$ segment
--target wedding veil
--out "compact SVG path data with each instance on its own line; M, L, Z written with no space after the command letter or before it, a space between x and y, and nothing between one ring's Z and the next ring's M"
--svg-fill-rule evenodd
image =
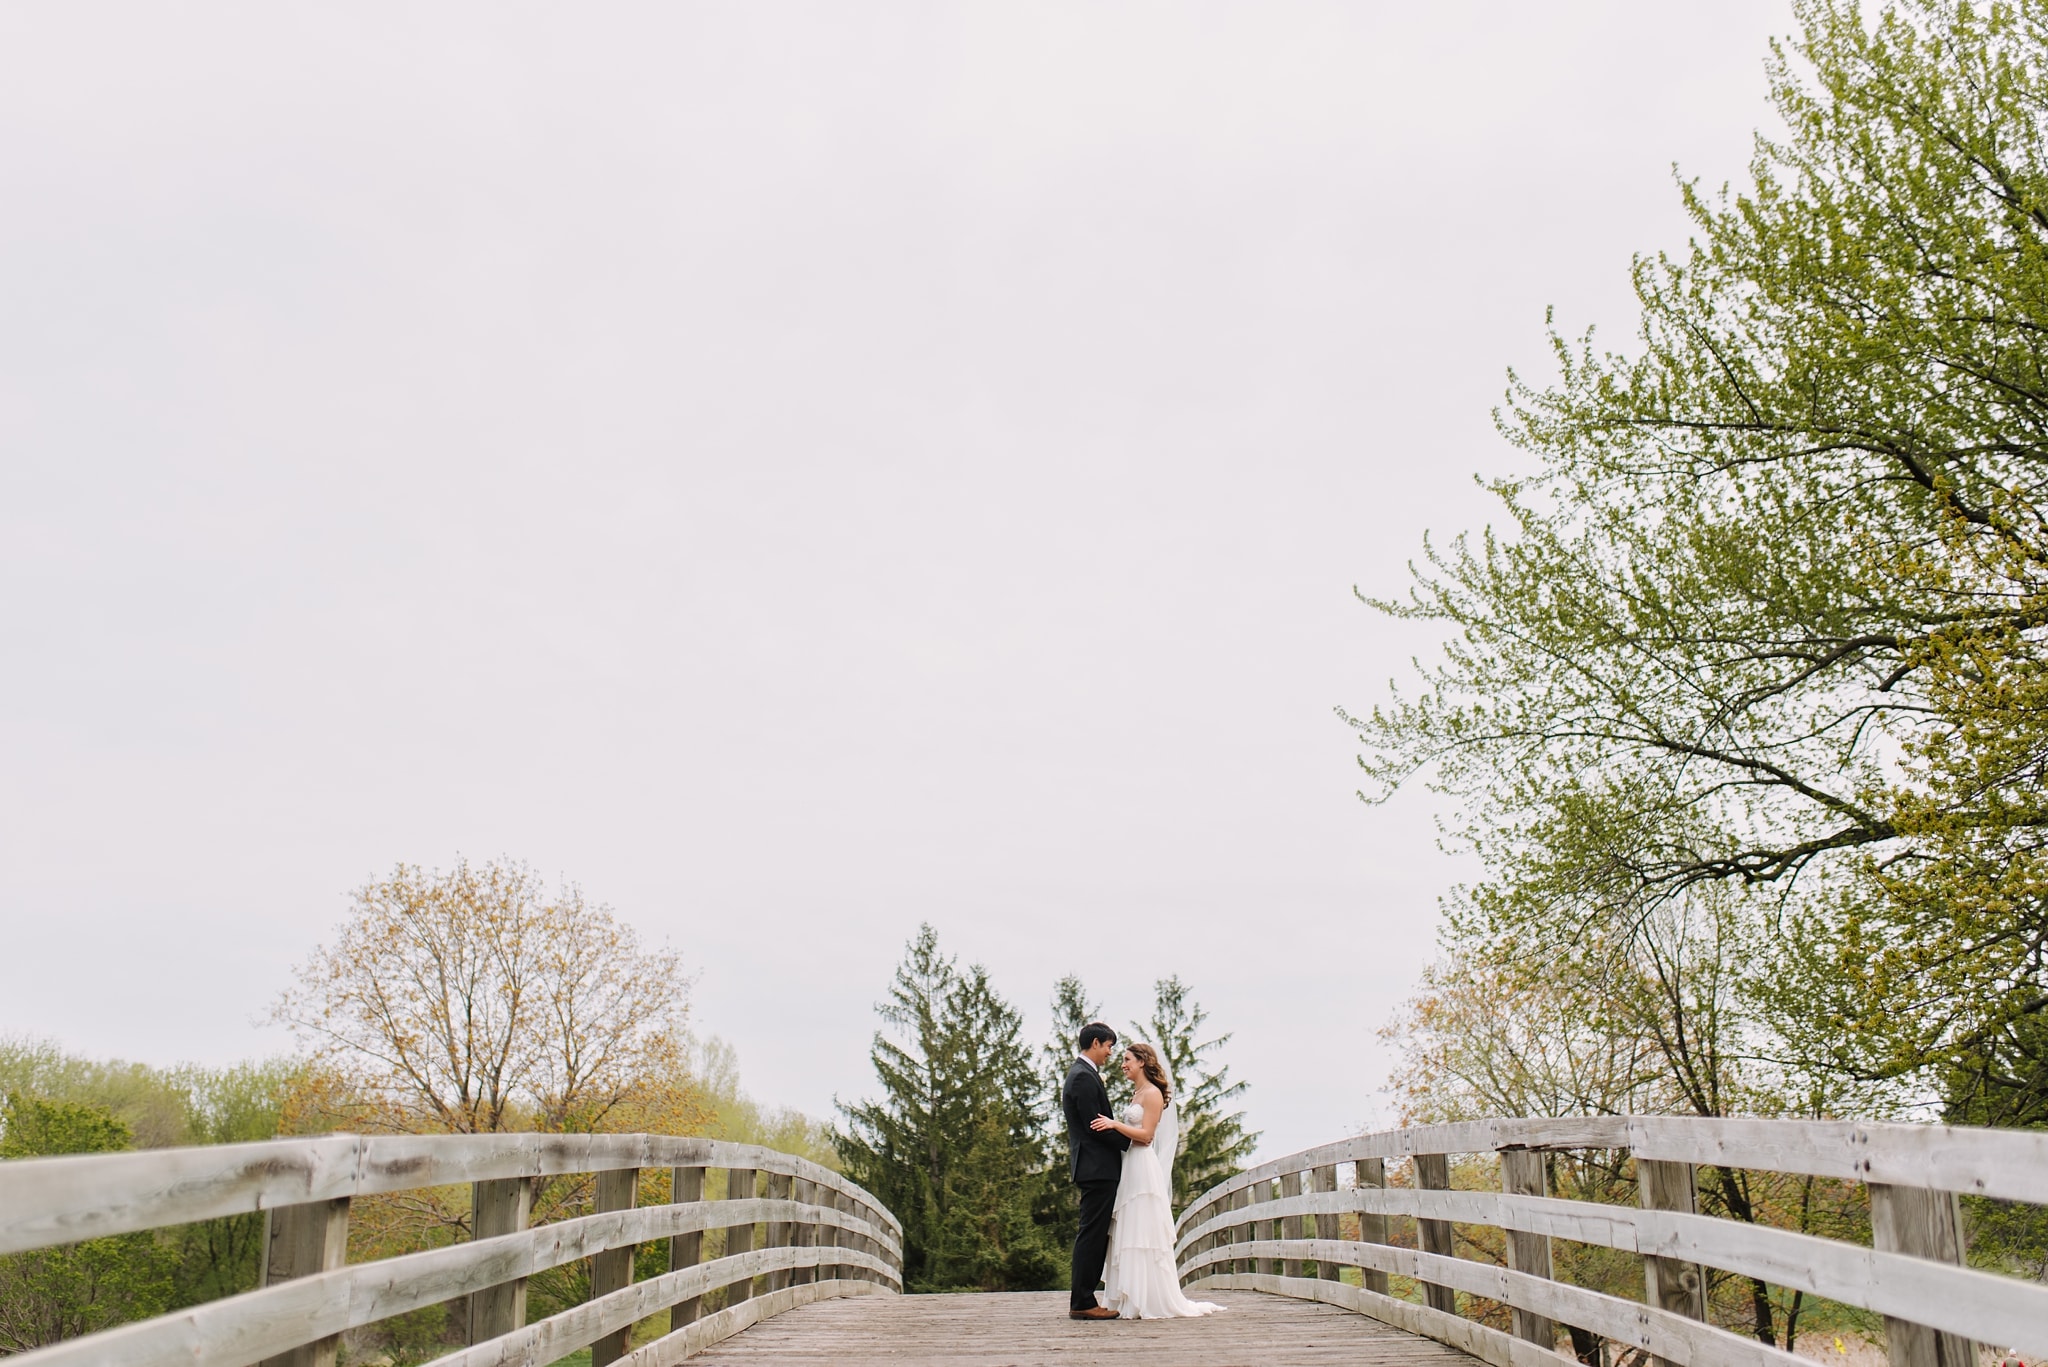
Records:
M1178 1106L1171 1101L1162 1112L1151 1146L1167 1183L1168 1192L1172 1192L1172 1172L1178 1144ZM1169 1073L1169 1096L1178 1097L1178 1087Z

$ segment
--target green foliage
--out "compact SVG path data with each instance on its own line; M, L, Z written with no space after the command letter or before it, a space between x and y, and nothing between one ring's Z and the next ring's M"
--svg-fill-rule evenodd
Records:
M24 1153L83 1152L111 1148L250 1142L275 1137L283 1097L295 1074L295 1066L281 1059L214 1070L189 1066L169 1069L73 1056L47 1040L0 1039L0 1085L23 1099L22 1120L0 1145L22 1144ZM124 1281L153 1286L161 1274L169 1283L161 1298L103 1298L103 1306L117 1308L116 1322L145 1301L173 1310L250 1290L257 1284L263 1217L253 1213L95 1244L96 1279L112 1287ZM83 1132L64 1138L35 1134L36 1125L116 1125L123 1137L118 1144L93 1146ZM117 1275L109 1259L138 1258L133 1267Z
M831 1125L792 1108L764 1106L749 1095L741 1084L736 1053L729 1043L715 1035L691 1042L689 1074L710 1119L703 1132L707 1137L766 1147L799 1155L836 1171L840 1164Z
M1502 430L1535 464L1493 484L1511 528L1430 548L1411 596L1387 611L1448 626L1453 636L1421 691L1354 719L1377 796L1418 775L1458 802L1452 837L1479 854L1486 876L1449 906L1450 966L1612 984L1622 1005L1596 1028L1647 1036L1683 1084L1671 1105L1700 1112L1882 1113L1945 1098L1987 1118L2033 1116L2045 1106L2037 1021L2048 994L2048 348L2048 0L1988 5L1909 0L1867 17L1854 4L1800 0L1801 38L1773 62L1773 97L1786 134L1759 142L1746 189L1732 197L1681 187L1697 236L1684 255L1638 260L1639 347L1626 357L1553 336L1559 379L1545 389L1514 381ZM1700 1002L1720 1013L1672 1049L1662 1042Z
M871 1055L883 1098L842 1107L847 1127L837 1141L845 1173L883 1201L905 1226L905 1282L916 1290L1026 1290L1054 1285L1061 1252L1036 1220L1047 1175L1042 1082L1021 1036L1021 1021L977 964L963 971L939 949L936 934L927 923L910 943L878 1013L890 1030L874 1036Z
M0 1257L0 1351L25 1351L158 1313L169 1305L173 1291L171 1251L146 1231ZM130 1129L105 1108L82 1102L44 1100L10 1091L0 1112L0 1160L121 1151L131 1146Z

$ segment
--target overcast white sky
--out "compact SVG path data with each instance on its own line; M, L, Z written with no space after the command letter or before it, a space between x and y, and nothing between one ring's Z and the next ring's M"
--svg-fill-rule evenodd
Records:
M872 1006L920 919L994 976L1042 1035L1052 980L1078 970L1118 1023L1146 1014L1153 979L1179 972L1213 1013L1271 1155L1391 1118L1381 1028L1432 953L1436 900L1461 871L1435 848L1430 795L1360 806L1351 735L1331 709L1370 707L1428 637L1377 619L1351 591L1397 592L1422 539L1486 521L1471 475L1514 468L1489 419L1510 363L1542 369L1544 309L1630 337L1629 253L1683 245L1670 164L1717 184L1742 172L1764 105L1766 38L1791 27L1784 1L1292 3L189 4L5 0L0 19L0 1025L94 1054L221 1063L288 1047L259 1017L359 884L394 865L509 855L571 879L692 964L697 1026L731 1039L757 1096L821 1113L868 1090Z

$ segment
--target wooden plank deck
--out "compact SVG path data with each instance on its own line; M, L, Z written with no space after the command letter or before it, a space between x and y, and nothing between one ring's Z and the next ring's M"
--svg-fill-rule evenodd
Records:
M1475 1358L1337 1307L1253 1292L1221 1291L1201 1296L1229 1306L1225 1313L1199 1319L1092 1323L1068 1320L1066 1292L969 1295L872 1296L828 1301L800 1307L762 1322L688 1360L691 1367L762 1367L771 1363L893 1364L902 1367L1073 1367L1104 1363L1122 1367L1406 1367L1480 1367Z

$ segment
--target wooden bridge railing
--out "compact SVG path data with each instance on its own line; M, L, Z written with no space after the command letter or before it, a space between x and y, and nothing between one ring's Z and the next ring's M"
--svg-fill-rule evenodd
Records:
M1957 1192L2048 1205L2048 1133L1881 1124L1649 1117L1508 1120L1419 1127L1359 1136L1263 1164L1202 1194L1181 1217L1178 1259L1187 1286L1255 1290L1334 1303L1462 1349L1497 1367L1557 1367L1556 1324L1569 1325L1684 1367L1812 1367L1812 1360L1706 1324L1706 1266L1882 1314L1891 1367L1978 1367L1977 1344L2019 1350L2029 1361L2048 1352L2048 1285L1962 1266L1963 1237ZM1867 1184L1873 1247L1696 1213L1696 1170L1701 1166L1819 1176ZM1630 1150L1640 1198L1637 1207L1550 1198L1546 1193L1546 1150ZM1552 1237L1629 1251L1643 1256L1646 1296L1641 1303L1552 1280ZM1452 1223L1490 1226L1504 1232L1506 1268L1452 1256ZM1453 1155L1498 1155L1500 1192L1450 1190ZM1458 1291L1504 1303L1512 1309L1512 1334L1459 1316ZM1415 1220L1415 1249L1388 1245L1389 1217ZM1413 1187L1388 1188L1385 1165L1401 1158L1413 1162ZM1389 1295L1389 1273L1421 1283L1422 1304ZM1355 1216L1359 1238L1342 1238L1338 1221ZM1360 1269L1358 1286L1341 1279L1345 1268ZM1353 1184L1340 1190L1340 1164Z
M671 1363L781 1311L822 1298L901 1291L901 1225L866 1191L808 1160L764 1148L669 1136L500 1134L477 1136L335 1136L254 1144L0 1162L0 1254L261 1211L267 1214L261 1287L257 1290L16 1355L8 1367L102 1364L195 1367L333 1367L342 1333L435 1304L467 1301L470 1347L438 1360L449 1367L541 1366L590 1345L594 1367L621 1361L640 1367ZM350 1202L357 1198L453 1185L471 1185L474 1237L470 1242L356 1264L345 1263ZM561 1313L527 1324L525 1278L587 1257L591 1262L592 1299ZM529 1227L530 1202L541 1179L595 1173L595 1214ZM632 1280L635 1247L666 1240L670 1271L637 1283ZM642 1170L670 1169L672 1203L635 1208ZM636 1351L628 1351L632 1325L665 1315L670 1332ZM726 1199L703 1200L706 1169L728 1171ZM704 1231L727 1230L722 1257L700 1262ZM723 1289L725 1306L707 1314L706 1297Z

